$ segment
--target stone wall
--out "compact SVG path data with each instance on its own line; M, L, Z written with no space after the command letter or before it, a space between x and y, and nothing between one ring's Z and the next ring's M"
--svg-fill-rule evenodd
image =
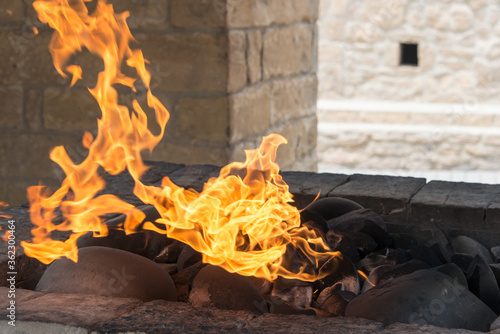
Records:
M318 156L320 172L343 169L371 170L375 173L415 170L497 170L500 163L500 107L500 2L487 0L441 0L392 0L388 1L370 0L337 1L321 0L320 5L319 28L319 61ZM418 66L401 65L401 43L417 44Z
M319 24L319 46L320 63L319 76L319 98L344 98L430 102L481 103L495 103L500 102L500 11L500 3L490 0L476 0L472 1L456 0L439 1L431 0L357 0L353 1L343 0L333 1L321 0ZM400 66L400 43L418 43L419 66Z
M220 165L245 158L243 149L257 147L262 136L276 131L288 138L289 144L280 148L278 161L284 169L316 170L316 163L317 29L318 2L308 0L281 1L237 0L112 0L117 12L130 11L129 26L150 64L153 92L169 109L171 116L164 138L153 153L144 158L179 163L206 163ZM48 159L50 149L57 145L64 145L72 158L78 162L87 155L80 142L84 130L95 131L99 108L87 90L95 84L96 74L104 65L86 51L74 57L74 62L83 68L84 78L71 89L68 81L60 77L54 69L48 48L52 31L37 20L30 0L15 0L0 2L0 37L2 61L0 65L0 155L2 159L0 166L0 199L15 205L25 201L25 187L41 183L53 186L59 184L63 176L60 169ZM132 93L122 90L123 104L130 104ZM140 90L133 97L145 102L145 92ZM38 36L33 33L33 26L39 30Z

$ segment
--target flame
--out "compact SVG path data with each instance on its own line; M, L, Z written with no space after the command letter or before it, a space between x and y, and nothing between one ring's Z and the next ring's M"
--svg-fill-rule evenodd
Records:
M42 185L28 188L31 219L34 225L32 242L21 242L26 254L47 264L63 256L76 262L78 258L76 243L79 237L91 230L95 236L105 236L109 232L99 216L111 212L128 214L122 227L128 233L135 233L144 218L143 213L113 195L97 195L106 185L97 171L101 168L113 176L127 169L135 181L134 194L145 203L153 205L162 216L155 222L146 222L142 227L184 242L203 254L203 261L220 266L229 271L273 280L280 276L311 281L318 279L317 266L340 253L331 251L316 231L300 226L300 212L292 205L293 199L275 161L277 148L287 140L276 133L265 137L259 148L246 151L246 161L232 163L221 169L219 177L210 179L200 193L177 186L167 177L163 179L161 187L143 185L139 179L147 169L140 155L143 150L152 151L161 139L169 116L168 111L152 93L149 86L151 78L141 50L130 48L129 43L134 40L126 23L128 12L115 14L111 5L99 0L95 11L89 14L84 0L36 0L33 5L41 21L50 25L55 31L49 46L56 70L64 77L72 75L71 86L82 77L82 69L75 65L65 66L73 55L85 48L103 60L105 69L98 75L96 86L89 90L100 106L102 115L98 122L98 133L95 139L88 131L83 137L83 144L89 151L83 163L75 164L62 146L54 148L49 157L62 168L66 176L60 188L50 195ZM137 100L132 101L133 111L119 104L115 85L127 86L134 91L137 80L120 72L124 62L136 71L138 78L147 89L147 105L155 111L156 120L161 130L156 136L147 127L147 116ZM71 236L65 242L50 239L52 231L72 231ZM61 210L63 221L56 220L56 208Z

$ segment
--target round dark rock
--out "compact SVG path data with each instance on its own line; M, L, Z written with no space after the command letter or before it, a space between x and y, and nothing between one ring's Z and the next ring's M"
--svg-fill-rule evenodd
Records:
M272 296L278 297L282 300L289 302L297 308L302 309L306 307L310 307L311 305L313 294L313 288L312 284L308 282L304 282L296 279L290 279L279 277L275 280L272 292Z
M396 265L383 265L376 268L372 271L368 277L369 282L364 284L363 288L363 292L364 292L374 287L372 284L378 285L395 278L410 274L418 270L429 269L430 267L428 264L419 260L409 260L411 261L402 264Z
M49 293L84 294L130 298L137 298L144 301L162 299L172 301L176 301L176 290L172 279L169 274L156 263L144 257L121 250L105 247L92 246L80 249L78 263L64 258L54 261L47 269L34 290Z
M340 240L340 237L347 237L355 243L358 250L359 255L362 257L372 252L377 248L377 244L374 239L370 236L364 233L360 232L354 232L342 230L330 229L326 235L326 239L329 246L334 248L336 243Z
M185 244L177 240L172 240L174 241L162 249L158 255L154 258L154 261L158 263L177 263L179 257L185 245Z
M495 313L465 287L447 275L437 271L427 270L420 270L411 274L399 277L381 284L358 296L347 305L346 312L346 317L359 317L381 322L388 325L396 322L426 324L448 328L461 328L479 331L487 331L496 317Z
M493 257L495 262L500 262L500 246L495 246L490 249L490 251Z
M495 275L488 264L479 255L475 255L473 260L468 269L468 284L470 291L478 297L496 313L500 315L500 292Z
M429 270L436 271L437 271L445 274L457 281L459 284L465 287L468 287L468 283L466 277L465 277L463 272L456 264L452 263L448 263L443 265L435 267Z
M318 308L329 312L333 316L344 316L346 308L350 301L353 300L356 295L351 292L334 289L324 301L320 304Z
M370 209L361 209L352 211L341 216L327 221L329 229L341 230L355 232L361 232L367 234L373 238L377 244L377 249L381 249L390 246L393 241L392 237L388 234L386 225L381 217Z
M327 197L318 200L310 204L306 209L309 211L314 212L322 216L326 220L338 217L355 210L362 209L363 207L357 203L351 200L346 199L337 197Z
M202 254L199 252L195 250L190 246L185 244L178 258L177 263L177 271L179 272L188 267L197 263L202 260Z
M138 228L138 232L127 235L122 229L124 223L127 215L123 214L107 220L106 224L109 228L109 232L107 236L103 237L94 237L92 232L87 233L78 239L76 247L81 248L95 246L107 247L119 249L146 257L153 260L161 251L165 247L174 241L168 238L164 235L148 230L141 230L143 222L153 222L161 216L158 212L152 205L145 205L136 207L146 215Z
M353 263L357 263L360 259L359 257L358 248L355 242L345 234L341 232L337 233L334 229L327 232L326 240L328 245L332 251L338 251L342 253L342 255L350 259Z
M451 258L451 262L459 267L466 276L468 272L468 269L473 261L473 257L472 255L464 254L453 254Z
M406 250L400 248L396 249L388 248L385 255L386 257L386 261L394 265L405 263L411 260L411 258L410 253Z
M408 234L404 233L399 233L395 234L392 234L394 240L393 243L393 247L396 248L400 248L405 250L409 250L411 246L416 245L418 245L418 241L412 236Z
M485 262L489 264L494 262L490 254L490 251L484 246L475 240L466 236L458 236L450 240L451 244L455 252L458 253L468 254L473 256L477 255L481 257Z
M262 295L249 278L235 273L231 273L220 267L212 265L208 265L200 270L193 282L192 289L189 296L189 302L196 307L213 307L221 309L234 310L246 310L264 313L269 311L262 307L267 304Z
M358 262L356 266L359 269L368 274L377 267L384 264L391 264L387 261L385 256L376 252L374 252L369 254Z
M319 270L319 275L322 276L326 274L326 276L314 282L314 288L320 291L337 283L342 283L345 291L349 291L359 295L360 289L360 282L358 273L354 265L347 257L340 256L336 256L330 258Z
M300 212L301 221L301 225L305 225L309 227L313 227L320 230L324 233L328 233L328 226L325 219L319 214L313 211L307 210L309 209L305 209Z
M410 248L409 253L411 258L414 259L422 261L433 267L439 266L443 264L439 258L430 247L421 245L415 245Z

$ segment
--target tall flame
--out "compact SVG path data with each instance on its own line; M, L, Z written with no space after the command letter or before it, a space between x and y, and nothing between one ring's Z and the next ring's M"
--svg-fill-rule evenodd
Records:
M222 169L219 177L208 180L201 193L176 186L167 176L160 187L144 185L139 179L147 169L141 157L142 150L153 150L163 136L170 113L150 91L150 76L141 50L130 48L129 43L134 40L126 23L128 12L115 14L111 5L99 0L95 11L90 14L85 4L88 0L36 0L33 5L41 21L48 24L55 30L50 46L55 68L64 78L71 74L73 86L82 76L82 69L75 65L66 65L73 55L85 48L103 60L105 69L99 73L96 86L89 90L101 108L102 116L98 121L98 133L95 139L88 131L82 139L89 154L81 164L74 163L61 145L53 149L49 157L62 168L66 176L60 188L51 195L40 185L28 188L31 219L34 225L32 243L22 242L26 254L47 264L64 255L75 262L79 259L76 242L79 237L91 230L95 236L107 236L108 229L99 216L111 212L128 214L122 228L128 233L134 233L144 218L143 213L113 195L96 195L106 184L98 174L100 167L110 174L115 175L127 169L135 181L134 194L145 203L153 205L162 216L155 222L146 222L143 227L187 243L203 254L203 261L220 266L229 271L275 280L278 276L313 281L319 278L314 268L339 253L330 251L320 236L313 230L300 226L299 211L291 205L292 197L275 161L278 146L287 142L284 137L274 134L264 137L259 149L246 151L246 162L232 163ZM153 109L161 131L155 136L147 127L147 116L137 100L132 101L133 111L118 103L118 95L113 85L121 84L135 90L136 79L121 73L123 63L136 70L138 77L147 89L147 105ZM59 241L50 239L51 232L56 231L72 231L68 241ZM302 259L300 266L292 268L287 260L294 254ZM64 222L55 224L55 211L60 208Z

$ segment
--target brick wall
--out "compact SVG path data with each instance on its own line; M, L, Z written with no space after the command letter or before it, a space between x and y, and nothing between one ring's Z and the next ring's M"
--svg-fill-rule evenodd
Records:
M204 163L220 165L245 158L243 149L257 147L263 135L273 132L283 134L290 142L278 151L278 161L283 169L316 170L316 163L317 29L318 2L307 0L281 1L236 0L114 0L115 12L130 11L129 26L150 64L153 92L169 109L171 116L164 138L153 153L144 158L179 163ZM95 131L99 108L86 89L94 86L96 74L104 65L87 51L74 57L74 63L83 67L84 77L75 87L69 89L69 81L60 77L54 69L48 48L52 30L38 22L30 0L14 0L0 3L0 37L2 61L0 65L0 154L2 161L0 168L0 199L15 205L25 201L25 187L40 183L56 186L62 179L61 170L48 159L50 148L63 144L72 158L78 162L87 155L80 142L84 130ZM132 95L141 102L145 101L145 91L134 93L120 89L123 104L130 105ZM31 31L34 25L40 31L37 36ZM152 119L150 128L155 129L155 123Z

